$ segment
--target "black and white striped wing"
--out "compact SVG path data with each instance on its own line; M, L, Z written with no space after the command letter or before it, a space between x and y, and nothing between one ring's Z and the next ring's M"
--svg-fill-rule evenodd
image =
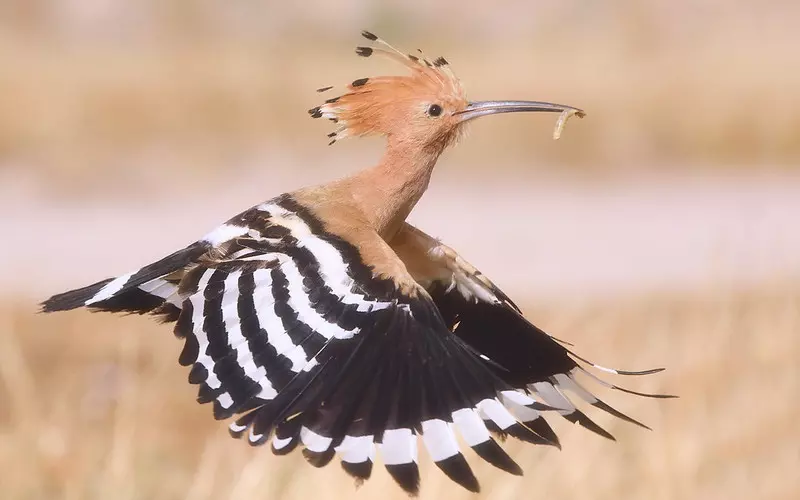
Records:
M140 270L49 298L42 306L45 312L85 307L95 310L159 315L166 321L176 321L175 333L185 341L179 362L190 367L189 382L199 385L198 401L212 404L216 419L238 416L229 429L254 445L270 441L275 454L287 453L302 443L304 457L315 466L325 466L338 452L344 469L358 480L368 479L377 456L404 490L415 494L419 489L418 450L419 443L448 476L472 492L480 487L459 448L457 435L483 459L512 474L522 474L518 466L491 437L490 431L540 444L555 444L548 430L520 424L526 413L545 408L526 394L515 391L488 367L486 361L447 328L433 300L420 288L401 290L392 279L375 278L355 247L325 230L324 223L286 194L236 216L194 244Z
M314 217L286 199L260 206L228 225L248 227L224 243L226 253L218 258L202 261L185 274L178 291L184 299L175 332L186 341L179 361L191 367L189 381L200 385L199 402L212 402L216 419L240 415L230 427L233 434L258 445L270 440L274 453L287 453L302 443L304 456L315 466L326 465L338 452L345 470L360 480L369 477L377 454L393 477L407 491L414 494L420 485L417 463L419 441L446 475L471 491L478 491L478 483L460 450L457 434L486 461L512 473L521 474L519 467L490 436L489 429L534 443L554 444L549 437L519 423L519 416L544 407L525 394L513 390L488 368L485 361L447 329L436 306L422 289L404 293L390 280L374 278L355 248L333 234L327 234Z
M542 412L554 410L569 419L611 437L575 408L563 392L569 389L596 406L632 422L579 386L573 376L580 368L565 347L528 322L505 295L453 251L407 225L406 244L391 245L420 286L401 287L391 278L376 278L356 247L325 229L324 223L287 194L236 216L195 243L137 271L52 297L42 304L45 312L87 307L93 310L159 315L166 322L176 321L175 333L186 341L179 362L190 367L189 382L199 385L198 401L213 404L215 418L237 417L230 431L256 445L271 441L274 453L288 453L302 443L304 457L315 466L325 466L338 452L344 469L359 480L368 478L377 455L403 489L414 494L420 485L417 464L419 442L448 476L469 490L478 491L478 483L459 448L457 435L483 459L513 474L522 472L490 435L511 436L532 443L558 445L558 439L542 417Z
M534 397L568 420L612 440L613 436L580 411L568 395L576 396L581 400L628 422L647 428L645 425L611 407L579 383L577 378L582 374L606 387L645 397L670 398L674 396L646 394L622 388L599 379L580 365L578 361L605 372L624 375L642 375L656 373L664 369L656 369L634 372L605 368L585 360L568 349L567 344L552 337L528 321L510 298L489 279L452 249L407 223L392 243L392 247L406 264L414 277L429 293L449 330L487 361L487 367L506 383L523 393ZM520 421L557 443L557 439L542 418L542 412L527 408L515 414Z

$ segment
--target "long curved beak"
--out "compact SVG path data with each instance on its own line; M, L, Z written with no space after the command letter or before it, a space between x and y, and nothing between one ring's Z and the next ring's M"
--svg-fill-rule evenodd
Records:
M478 101L474 102L470 102L465 109L453 114L459 117L461 122L465 122L480 117L494 114L518 112L559 112L571 111L577 116L582 118L586 114L583 110L569 106L554 103L533 101Z

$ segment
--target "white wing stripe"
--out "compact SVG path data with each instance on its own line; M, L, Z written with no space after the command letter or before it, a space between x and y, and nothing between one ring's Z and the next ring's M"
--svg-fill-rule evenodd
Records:
M342 460L353 464L365 462L367 460L373 460L375 455L374 435L362 436L354 436L346 435L339 446L335 447L335 451L340 454Z
M569 375L563 374L556 374L554 377L559 387L572 392L580 397L588 403L592 404L597 403L598 399L592 394L574 380Z
M460 453L458 445L454 434L448 423L440 419L431 419L421 422L422 430L422 439L432 459L436 462L444 460Z
M178 294L178 286L159 278L139 285L138 288L148 293L161 298L179 308L182 308L182 301Z
M222 224L204 236L202 240L214 246L217 246L230 240L237 237L242 236L248 232L249 228L230 224Z
M559 413L566 414L573 412L576 408L568 398L561 393L550 382L537 382L528 386L534 390L534 391L544 402L553 407L558 409Z
M242 333L237 309L239 296L238 281L242 271L234 271L227 276L224 283L224 293L222 303L223 323L227 333L228 345L236 351L237 362L244 372L245 376L258 383L261 389L257 397L267 400L273 399L277 394L268 378L266 368L262 366L257 366L254 360L248 344Z
M527 405L535 403L535 401L525 395L515 391L502 391L500 397L503 403L512 415L521 422L529 422L540 417L540 412L525 405Z
M476 405L481 415L484 419L491 420L501 429L506 429L516 423L516 419L511 414L497 399L486 399L481 401Z
M304 426L300 430L300 437L303 443L308 450L313 452L320 453L325 452L330 446L332 442L332 438L326 437L319 434Z
M365 312L389 307L394 303L390 302L368 300L363 294L352 293L353 280L348 274L348 266L340 253L334 246L315 235L308 226L298 215L283 208L276 204L266 204L258 205L258 210L270 213L273 223L282 225L287 228L298 242L298 246L307 248L317 259L321 274L332 290L345 304L356 304L358 312Z
M248 439L250 443L256 443L260 442L264 435L255 433L255 432L252 426L249 428Z
M123 288L126 283L130 280L134 273L130 273L119 276L108 283L90 299L85 302L86 306L105 300L113 296Z
M309 372L319 364L319 360L315 357L308 361L308 363L303 367L302 371L307 372ZM323 348L324 350L324 345Z
M380 446L380 450L383 461L385 465L397 465L417 462L417 439L410 429L404 428L384 431L382 442Z
M233 404L234 402L232 398L228 392L224 392L217 397L217 399L222 407L226 409L230 408Z
M258 269L253 272L255 284L253 299L259 324L267 333L267 340L275 349L278 354L286 356L292 363L291 370L296 373L300 372L307 363L308 358L302 346L296 346L290 337L285 331L281 320L276 314L274 308L274 300L271 287L272 281L271 270L265 269Z
M247 426L238 424L239 423L233 422L229 425L229 427L230 431L236 433L240 433L247 429Z
M272 445L276 450L280 450L286 447L292 442L293 438L291 437L283 438L279 438L276 434L272 440ZM259 435L259 438L263 435ZM252 427L251 430L252 432Z
M474 446L490 440L490 436L489 432L482 420L475 410L466 408L455 411L452 414L453 422L464 440L470 446Z
M335 323L331 323L324 319L312 306L303 285L303 279L296 264L290 258L284 258L281 263L281 268L288 282L289 299L288 304L298 315L298 319L307 325L313 330L329 340L332 338L343 339L353 338L359 331L359 329L346 330L340 327Z
M217 377L213 370L214 363L211 357L207 355L206 351L209 344L207 334L204 329L204 311L205 299L202 292L206 287L211 276L215 271L212 269L207 269L202 275L198 283L198 292L192 295L189 299L193 307L192 322L194 326L194 330L198 344L198 356L196 361L206 368L207 373L206 384L213 389L218 389L221 385L220 381Z

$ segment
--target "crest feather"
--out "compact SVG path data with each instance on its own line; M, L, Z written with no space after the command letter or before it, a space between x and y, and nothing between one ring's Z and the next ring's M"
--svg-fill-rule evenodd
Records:
M432 62L418 49L419 56L404 53L370 31L362 31L361 35L376 46L359 46L354 50L358 56L365 57L379 55L399 63L410 70L410 75L386 76L355 79L346 88L348 92L327 100L321 105L308 110L312 118L325 118L339 124L338 128L327 136L331 137L330 145L345 137L354 135L358 136L385 132L379 125L381 112L381 108L399 100L417 98L421 95L436 95L445 94L464 99L464 92L460 82L450 68L447 60L443 57L438 57ZM317 91L327 91L332 87L325 87Z

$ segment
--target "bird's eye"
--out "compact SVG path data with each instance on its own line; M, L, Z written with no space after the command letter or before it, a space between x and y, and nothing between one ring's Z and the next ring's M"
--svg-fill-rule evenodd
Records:
M440 105L436 104L431 104L428 109L427 112L430 116L435 117L441 115L442 111L442 107Z

